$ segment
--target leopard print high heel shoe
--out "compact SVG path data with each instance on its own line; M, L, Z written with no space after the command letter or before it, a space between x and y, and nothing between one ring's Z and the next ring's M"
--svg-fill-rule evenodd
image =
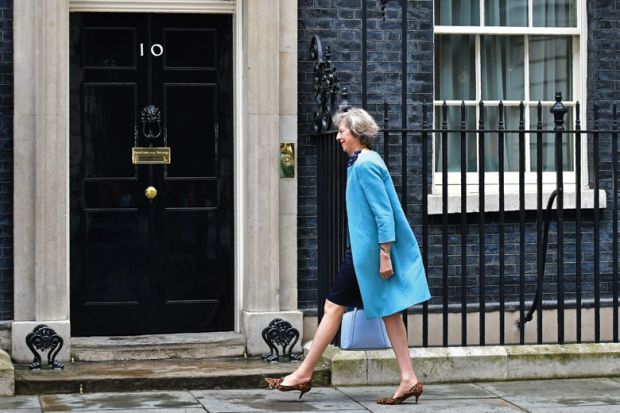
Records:
M265 378L266 383L270 389L274 389L285 392L292 391L300 391L299 399L301 399L304 394L311 390L312 386L311 380L293 385L289 386L283 385L282 386L283 378Z
M415 396L416 402L417 403L420 396L423 392L423 385L419 382L418 382L413 386L406 392L402 395L398 397L391 397L391 396L383 398L377 401L378 404L390 405L394 405L399 404L403 402L410 397Z

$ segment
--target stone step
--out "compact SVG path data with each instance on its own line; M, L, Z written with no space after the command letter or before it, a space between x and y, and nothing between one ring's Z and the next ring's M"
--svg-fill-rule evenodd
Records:
M219 332L215 333L192 333L132 336L88 337L71 337L71 356L74 361L117 361L140 360L177 359L203 359L233 357L243 357L246 349L246 339L244 335L233 332Z
M518 380L599 377L620 377L620 343L583 343L581 344L555 344L490 346L409 348L409 355L415 367L417 377L425 384L437 383ZM399 375L398 365L392 350L370 350L348 351L330 345L323 354L323 360L331 369L331 381L334 386L351 386L384 385L392 384Z
M17 394L39 394L163 390L196 389L240 389L265 387L264 378L270 376L280 377L290 373L298 366L300 362L275 362L269 363L259 359L228 358L224 359L186 359L85 362L66 363L64 371L53 371L46 368L36 371L30 371L27 365L16 365L15 370L15 388ZM324 365L320 365L314 371L313 386L329 386L331 382L329 369Z

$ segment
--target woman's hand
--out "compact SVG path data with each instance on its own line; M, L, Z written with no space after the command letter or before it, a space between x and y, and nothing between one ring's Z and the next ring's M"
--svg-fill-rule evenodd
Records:
M391 260L390 252L389 248L386 248L382 245L379 252L380 256L380 273L381 277L385 280L389 279L394 273Z

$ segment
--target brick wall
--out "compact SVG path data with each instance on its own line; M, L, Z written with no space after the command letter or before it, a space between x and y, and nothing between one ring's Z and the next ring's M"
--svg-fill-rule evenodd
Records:
M325 47L331 46L342 86L350 90L349 102L355 106L361 105L361 0L299 0L299 207L298 211L299 247L299 305L301 309L316 309L316 285L317 275L316 150L310 136L312 117L315 108L312 87L312 65L309 54L311 36L318 33ZM0 315L0 319L13 319L12 189L13 83L12 0L0 0ZM368 51L368 109L378 120L382 118L382 103L384 99L391 103L391 120L395 126L400 124L400 86L401 80L400 57L400 5L395 1L388 2L385 22L381 17L379 1L368 1L369 20ZM617 33L620 16L620 5L612 0L590 0L588 4L588 111L591 118L593 103L599 103L601 117L609 120L612 104L620 101L620 64L617 59L620 49ZM418 127L420 123L420 102L432 102L432 1L409 0L409 47L408 70L410 127ZM518 294L518 216L508 214L506 230L507 299L516 299ZM498 290L497 268L499 257L497 247L498 232L496 215L490 214L485 219L492 224L487 230L487 299L497 300ZM611 283L611 244L610 240L611 212L609 208L601 213L601 264L603 297L608 296ZM435 218L431 223L429 275L434 297L441 297L441 228ZM591 214L585 214L583 231L584 271L584 291L589 294L593 290L592 273L593 230ZM526 291L529 299L534 288L535 272L535 231L532 214L528 214L527 237ZM476 295L478 286L477 231L475 216L470 216L469 249L470 294ZM601 187L608 191L608 205L611 205L611 142L609 136L601 136ZM568 224L566 229L567 297L574 291L574 272L569 264L574 258L574 225ZM421 190L418 182L410 182L409 203L416 235L420 238L420 220ZM458 302L460 295L460 266L452 263L449 270L450 282L449 301ZM547 267L548 272L546 298L554 298L555 256L550 249ZM450 257L460 257L459 227L456 222L450 225ZM416 145L410 145L410 176L419 176L420 150ZM400 159L394 154L389 161L398 187L399 181ZM401 138L393 135L391 142L397 149ZM555 241L551 233L550 246Z
M620 51L620 42L618 38L620 15L620 3L612 0L591 0L587 2L588 14L588 37L587 88L588 98L587 107L588 111L589 127L592 127L593 108L595 104L599 106L600 128L611 128L612 110L612 104L620 104L620 62L618 58ZM612 146L611 133L600 134L599 141L601 158L598 163L600 172L600 186L607 191L607 209L602 211L600 228L601 240L601 290L603 298L611 296L613 278L612 273L612 204L613 200L612 161ZM589 143L589 159L592 160L592 140L590 136ZM589 162L591 178L593 174L592 169L593 162Z
M324 46L332 46L332 60L340 75L340 84L350 90L349 101L354 107L361 104L361 0L299 0L299 164L299 301L301 309L315 309L317 277L329 276L317 273L316 149L309 134L315 105L312 90L312 65L309 54L311 36L318 33ZM401 76L400 57L401 31L400 1L388 2L385 22L381 17L379 1L368 0L368 110L381 123L383 116L382 103L384 99L391 103L390 117L393 127L400 127ZM588 1L588 106L591 119L592 105L596 101L601 107L601 117L609 120L612 102L620 102L620 63L616 63L620 44L617 38L620 5L613 1ZM421 123L421 103L431 105L433 89L433 1L409 1L408 66L409 128L418 128ZM608 193L608 208L601 212L600 265L602 298L610 298L612 277L611 234L611 145L609 135L601 135L600 186ZM520 233L519 214L512 212L505 216L505 285L503 290L506 302L517 302L520 297ZM487 213L485 243L486 303L499 302L499 217L497 213ZM421 181L421 149L418 138L410 139L408 150L408 202L412 226L421 244ZM442 235L441 216L430 217L428 277L433 297L431 304L441 304L443 294ZM450 215L448 231L448 297L450 303L461 303L461 277L460 218L456 215ZM479 230L477 214L469 214L467 244L467 291L469 303L477 303L480 289ZM594 231L592 210L582 212L582 299L592 299L594 288ZM524 282L523 291L527 305L535 293L537 272L536 217L532 211L526 214ZM574 211L565 211L564 260L565 299L570 300L576 298L575 239ZM553 223L550 232L545 279L544 300L556 299L557 239ZM390 167L396 186L400 189L400 136L391 136ZM382 153L382 139L375 149ZM594 164L591 152L589 165ZM546 110L542 116L551 116Z
M316 147L310 134L315 106L312 85L312 64L309 51L312 35L319 35L324 50L329 45L332 50L332 59L339 74L340 86L348 88L349 102L352 106L361 106L361 73L362 63L361 32L362 0L299 0L299 189L298 228L299 308L304 309L315 309L317 304L317 277L326 275L317 273L317 262ZM390 104L390 121L396 126L401 125L401 84L402 80L401 55L401 8L399 2L389 2L385 10L385 20L382 16L380 1L367 1L368 19L368 110L380 123L383 118L383 100ZM432 103L433 38L432 13L432 1L410 1L408 3L409 10L407 76L409 100L409 127L419 127L421 122L421 107L418 102ZM408 173L420 176L420 149L412 146ZM396 154L390 157L390 166L396 185L400 185L400 157ZM400 136L390 136L390 146L394 146L393 154L400 146ZM420 185L410 184L410 191L420 191ZM375 148L381 153L383 142L380 138ZM411 195L414 203L420 203L420 195Z
M12 26L13 6L13 0L0 0L0 320L9 320L13 318L13 217L12 213L13 199L13 94L13 30Z

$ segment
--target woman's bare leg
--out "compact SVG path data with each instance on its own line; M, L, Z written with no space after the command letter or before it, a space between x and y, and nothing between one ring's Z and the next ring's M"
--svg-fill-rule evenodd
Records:
M397 313L389 316L383 317L383 320L394 351L400 372L400 384L393 397L398 397L406 392L418 382L417 378L413 368L409 353L407 333L402 317L401 313Z
M290 386L310 380L314 369L326 348L331 342L336 334L340 325L345 309L345 307L326 300L324 308L324 314L315 334L311 348L299 367L292 373L284 378L282 385Z

